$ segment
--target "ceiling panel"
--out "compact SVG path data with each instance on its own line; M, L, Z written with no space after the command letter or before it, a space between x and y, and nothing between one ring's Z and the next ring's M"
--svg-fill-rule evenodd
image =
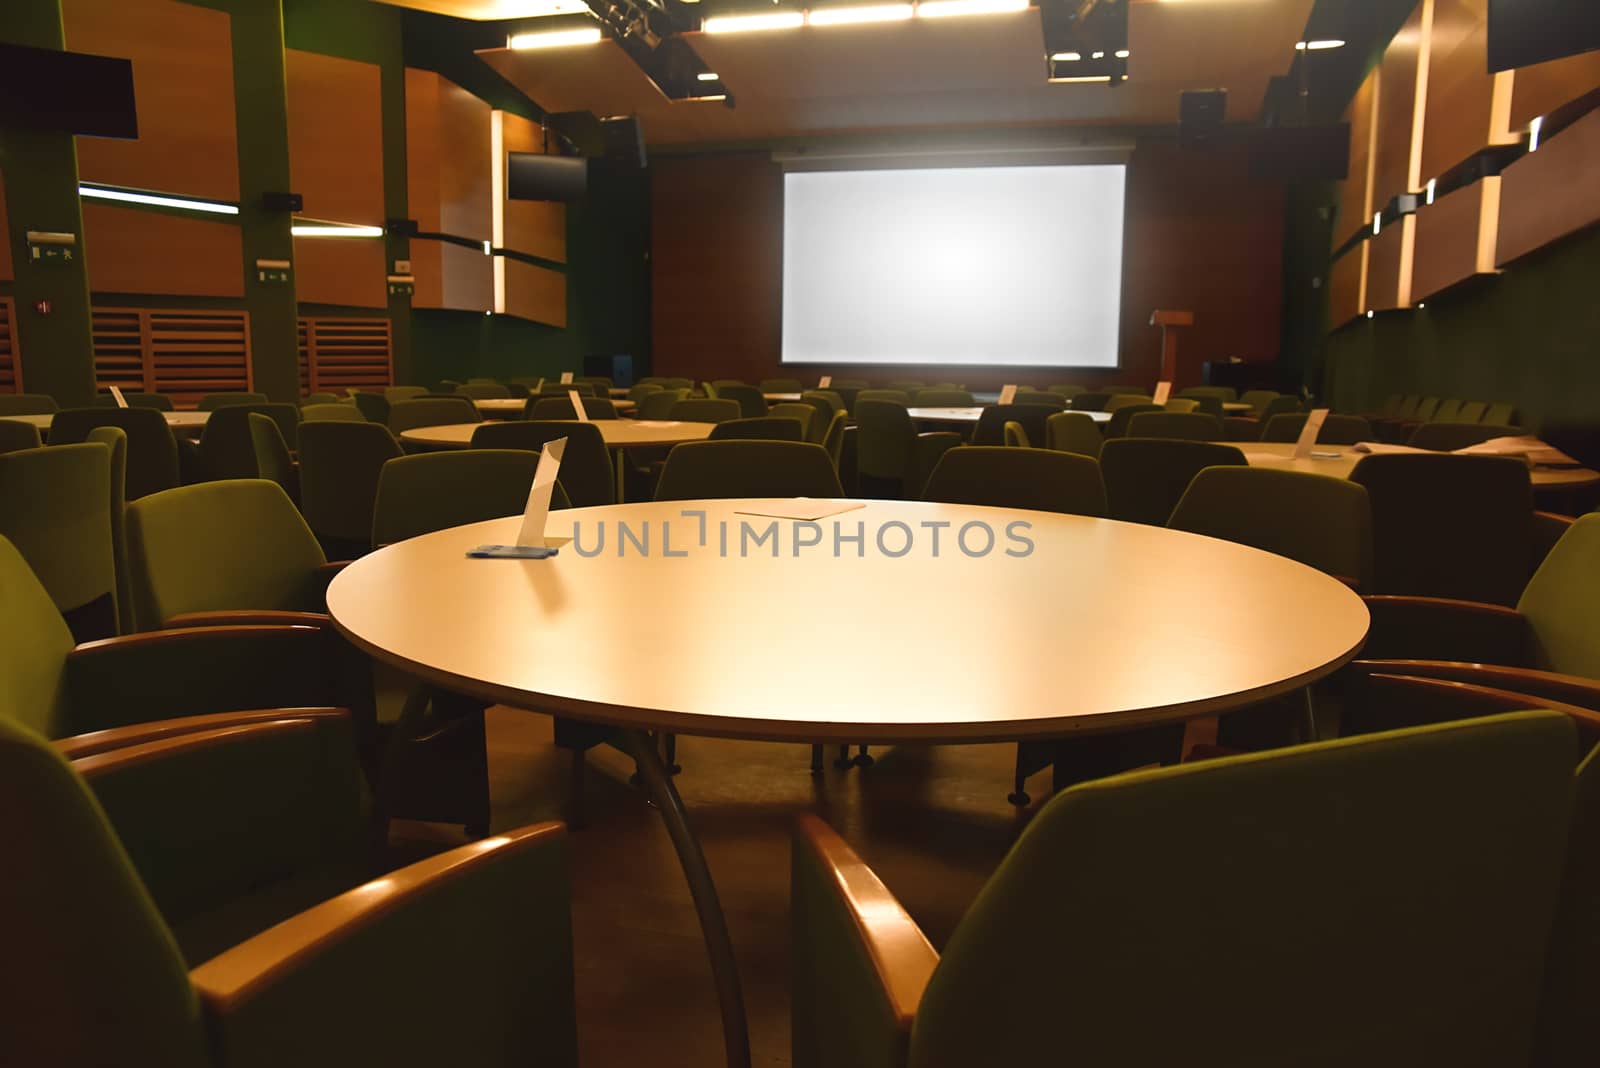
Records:
M1130 4L1128 80L1121 85L1048 83L1038 9L1001 15L747 33L686 35L692 46L736 97L736 109L716 102L667 101L613 41L569 49L516 52L498 49L480 53L485 60L547 110L639 115L649 142L659 145L750 140L837 132L987 125L1175 123L1180 90L1227 87L1229 120L1254 121L1271 77L1287 72L1313 0L1175 0Z
M548 0L387 0L387 6L402 7L437 14L478 21L524 18L538 14L548 6Z

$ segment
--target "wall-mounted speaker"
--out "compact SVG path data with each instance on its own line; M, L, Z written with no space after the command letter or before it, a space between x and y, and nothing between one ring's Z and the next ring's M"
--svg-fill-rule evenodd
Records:
M1227 89L1184 90L1180 95L1179 122L1180 145L1186 149L1198 149L1214 147L1220 140L1226 108Z
M640 121L636 116L614 116L600 119L605 158L640 168L646 167L645 144Z

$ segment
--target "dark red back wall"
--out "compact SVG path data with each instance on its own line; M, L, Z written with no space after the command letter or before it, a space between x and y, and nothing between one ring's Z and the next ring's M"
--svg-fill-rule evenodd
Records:
M1279 346L1283 193L1281 186L1250 179L1240 152L1182 152L1174 143L1141 143L1130 158L1127 184L1120 369L1104 371L1004 370L991 367L840 366L780 364L783 173L766 152L659 158L652 161L653 373L704 379L798 377L808 382L824 373L882 381L897 378L961 381L976 389L998 389L1003 380L1039 385L1057 382L1153 384L1159 371L1159 329L1148 325L1152 309L1193 310L1197 324L1180 340L1179 386L1199 382L1201 360L1237 357L1251 361L1273 361Z

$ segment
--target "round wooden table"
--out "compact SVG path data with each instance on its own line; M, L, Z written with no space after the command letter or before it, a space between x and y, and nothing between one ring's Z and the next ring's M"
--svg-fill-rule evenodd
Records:
M591 421L600 430L605 443L612 448L660 446L703 440L709 436L715 424L698 422L604 419ZM464 448L469 446L473 432L484 423L466 423L425 427L404 431L399 435L402 441L435 447Z
M166 423L178 434L197 434L203 429L211 414L209 411L186 410L162 411ZM29 423L44 432L48 430L53 423L54 413L44 414L10 415L0 417L11 420Z
M334 624L356 647L429 683L484 699L609 726L635 759L674 840L699 912L718 989L729 1065L749 1065L742 996L715 885L647 731L793 742L974 742L1048 738L1169 722L1222 712L1307 686L1351 660L1365 639L1369 613L1345 584L1296 562L1243 546L1162 528L1056 514L928 503L872 501L814 524L748 515L786 502L708 501L625 505L551 512L546 535L576 539L543 561L467 559L474 545L512 542L521 520L515 517L445 530L391 545L351 563L332 581L326 599ZM807 665L825 663L826 688L795 684ZM1204 627L1182 606L1206 604ZM629 651L626 669L615 663L617 649ZM618 541L623 521L635 540Z
M763 394L764 399L770 403L799 402L802 398L801 392L767 392Z
M1253 410L1253 405L1241 402L1223 402L1221 406L1224 412L1229 415L1241 415Z
M1294 458L1295 443L1235 442L1252 466L1262 466L1347 479L1357 463L1367 455L1356 451L1350 446L1315 446L1312 458L1298 459ZM1535 467L1529 470L1532 486L1541 489L1580 489L1600 484L1600 473L1584 468Z
M908 413L912 420L924 422L977 423L980 419L985 407L908 407ZM1111 416L1109 412L1089 410L1079 413L1087 415L1096 423L1109 423ZM1069 412L1074 409L1061 409Z

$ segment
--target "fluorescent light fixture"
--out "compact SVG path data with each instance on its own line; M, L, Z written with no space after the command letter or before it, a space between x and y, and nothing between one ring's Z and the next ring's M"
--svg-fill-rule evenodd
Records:
M1096 75L1090 76L1052 77L1047 79L1048 82L1056 84L1073 83L1109 83L1111 79L1110 75Z
M813 26L840 25L907 20L913 17L913 6L909 3L903 3L823 8L810 9L807 22Z
M1543 115L1535 118L1530 122L1529 129L1529 144L1528 151L1531 152L1538 150L1543 119Z
M233 204L187 197L151 193L94 185L80 184L78 190L80 197L224 215L240 215L239 207Z
M1115 57L1119 59L1128 59L1131 53L1128 49L1120 49L1113 53Z
M366 238L378 238L384 236L383 228L376 226L330 223L305 222L291 224L291 235L295 237Z
M1374 311L1370 309L1366 311L1366 318L1370 320L1374 317Z
M1091 54L1091 59L1103 59L1105 55L1104 51L1096 51Z
M517 34L510 37L508 44L511 49L520 50L527 50L562 47L596 43L602 39L602 32L599 27L584 27L576 29Z
M712 17L703 21L702 30L708 33L761 31L801 27L805 21L804 12L790 11Z
M1081 60L1081 54L1077 52L1061 52L1050 55L1051 60L1057 62L1076 62Z
M1382 215L1381 211L1374 213L1372 224L1372 232L1375 236L1381 232Z
M924 0L917 5L917 17L950 17L991 14L1022 11L1029 7L1029 0Z
M697 75L697 80L704 82L716 81L720 76L714 72L702 72Z
M1433 178L1426 183L1425 190L1425 204L1432 205L1435 199L1437 179Z
M519 5L514 17L508 13L507 17L526 18L539 18L563 15L589 14L590 10L584 0L538 0L534 3Z
M1344 46L1346 42L1341 39L1314 39L1298 41L1295 46L1296 50L1305 51L1315 51L1336 49Z
M1425 309L1426 305L1425 302L1420 302L1415 306L1419 309Z
M705 95L682 98L688 102L710 102L723 101L727 99L726 94L714 94L710 95Z

